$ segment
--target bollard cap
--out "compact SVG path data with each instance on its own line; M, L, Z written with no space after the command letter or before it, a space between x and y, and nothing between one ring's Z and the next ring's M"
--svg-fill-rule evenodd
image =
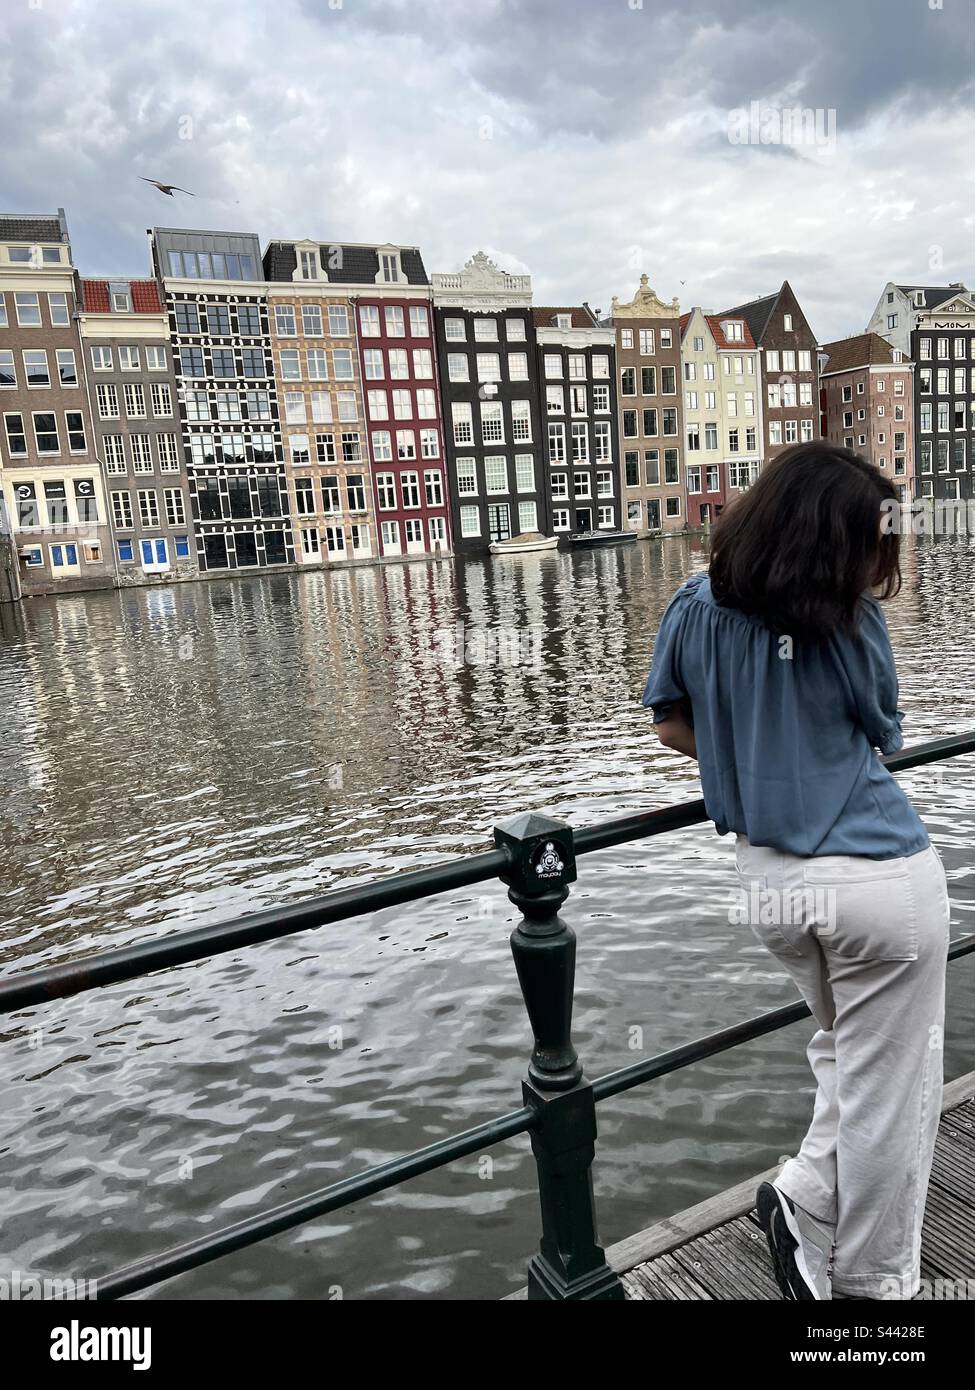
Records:
M511 888L526 896L540 896L577 880L572 829L568 824L539 813L527 812L502 823L494 831L496 845L506 852L508 863L499 876Z

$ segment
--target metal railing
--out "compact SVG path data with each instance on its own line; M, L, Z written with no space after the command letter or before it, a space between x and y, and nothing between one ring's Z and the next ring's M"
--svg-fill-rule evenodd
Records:
M495 850L294 904L0 979L0 1014L8 1014L60 998L495 878L507 883L509 899L523 914L511 937L512 953L535 1041L519 1108L471 1129L135 1263L97 1281L98 1299L122 1298L519 1135L529 1133L537 1167L542 1229L540 1250L528 1263L528 1298L559 1300L623 1299L623 1288L598 1243L592 1182L597 1102L804 1019L811 1011L798 1001L589 1081L571 1042L576 937L559 912L576 877L577 856L707 821L703 800L695 800L574 830L567 824L533 812L520 815L495 829ZM893 773L975 751L975 733L932 740L882 760ZM975 952L974 934L952 945L949 960Z

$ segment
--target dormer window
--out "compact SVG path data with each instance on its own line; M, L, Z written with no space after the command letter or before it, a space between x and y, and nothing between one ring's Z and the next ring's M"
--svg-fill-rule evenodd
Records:
M319 279L319 258L317 250L303 250L299 251L298 263L299 275L302 280L315 280Z
M555 318L556 327L560 329L571 329L572 325L572 320L571 315L563 314L558 314Z
M383 254L381 257L381 271L383 282L393 283L398 282L400 278L399 267L399 259L398 254Z
M117 287L113 286L111 290L111 306L113 312L128 313L132 310L131 296L128 287Z
M722 325L722 329L728 341L741 342L744 338L742 321L725 321Z
M917 291L915 295L915 307L920 308L925 306L925 296L923 291Z

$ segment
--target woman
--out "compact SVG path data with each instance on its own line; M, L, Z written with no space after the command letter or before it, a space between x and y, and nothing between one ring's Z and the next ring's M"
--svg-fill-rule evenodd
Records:
M813 1118L798 1155L758 1192L757 1205L782 1291L789 1299L912 1298L918 1290L921 1226L941 1103L944 990L950 912L943 867L913 806L877 756L902 748L895 667L880 603L900 589L899 535L881 519L896 512L894 486L859 456L821 441L788 449L722 514L714 529L709 575L696 574L678 590L661 620L645 697L662 743L698 760L706 808L719 834L735 832L737 870L753 932L796 982L819 1027L807 1050L817 1086Z

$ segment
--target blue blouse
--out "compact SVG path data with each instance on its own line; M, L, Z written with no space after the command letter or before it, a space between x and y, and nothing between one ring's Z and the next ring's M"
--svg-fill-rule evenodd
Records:
M741 832L754 844L802 856L843 854L885 859L910 855L928 847L928 835L906 795L875 754L894 752L903 746L896 671L885 619L876 598L864 594L860 624L855 639L838 632L825 642L794 642L771 631L761 620L713 601L708 576L701 572L685 582L672 599L660 623L643 700L659 723L676 702L689 702L705 804L719 834Z

